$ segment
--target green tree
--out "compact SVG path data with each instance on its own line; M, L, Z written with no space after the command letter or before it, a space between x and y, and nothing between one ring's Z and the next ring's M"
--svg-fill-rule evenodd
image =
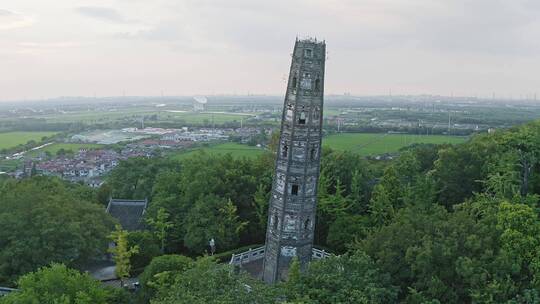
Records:
M351 189L349 197L351 201L351 208L350 212L354 214L365 214L367 211L368 200L367 200L370 195L370 188L366 185L365 181L368 177L362 175L360 171L357 170L353 172L351 183Z
M230 200L236 208L238 217L243 222L258 223L257 209L253 208L255 194L259 185L263 184L269 190L272 178L270 167L265 158L255 159L249 159L235 158L230 155L219 156L202 153L198 153L191 157L181 161L182 171L176 172L160 173L156 178L156 182L153 188L153 197L148 212L149 216L155 218L159 208L164 208L172 216L169 220L173 223L167 239L166 249L170 252L178 252L183 250L187 247L184 243L189 220L197 201L204 197L213 195L225 200ZM251 244L264 238L264 231L256 224L247 226L239 232L239 241L244 244Z
M114 246L109 249L109 252L113 254L113 258L116 266L115 271L116 276L120 279L121 286L123 286L124 280L130 276L131 267L130 258L135 254L139 252L139 248L137 245L130 247L128 245L128 232L122 229L120 225L116 225L116 229L111 233L110 238L114 243Z
M346 215L352 204L350 199L344 195L344 188L338 180L336 184L335 194L327 194L323 191L319 197L317 218L316 233L321 238L325 236L328 237L328 231L330 226L336 219ZM320 183L325 183L326 179L324 177ZM326 241L326 239L320 239L320 241ZM324 184L320 188L325 187Z
M186 233L184 239L185 246L193 253L203 253L208 247L208 241L214 237L218 251L230 249L238 245L239 237L240 232L245 228L247 222L241 222L236 211L236 207L231 201L212 195L208 195L200 198L189 212L186 224Z
M369 206L369 212L371 221L375 227L379 227L389 223L394 216L395 210L391 196L383 185L380 184L375 187Z
M266 230L267 221L268 215L268 208L270 196L270 191L265 185L261 184L257 188L257 190L254 195L253 206L255 210L257 222L259 229L263 231Z
M496 152L498 148L497 144L484 136L477 136L472 141L462 145L457 145L440 150L438 159L434 162L433 178L437 181L438 195L438 201L450 211L454 204L462 203L465 199L469 198L476 192L482 192L482 181L485 180L486 174L487 164Z
M52 264L51 266L41 268L35 272L30 273L25 275L19 279L18 284L19 291L10 294L0 299L0 303L5 304L37 303L44 304L108 304L110 295L107 290L103 288L100 282L93 279L87 274L68 268L64 265L60 264Z
M533 123L530 123L502 134L497 140L503 145L507 153L512 153L517 156L517 161L515 163L519 169L520 189L520 193L523 197L529 194L530 183L535 174L533 168L538 165L540 158L540 138L539 134L540 130L540 125L537 121Z
M152 298L153 298L156 292L156 288L159 287L158 280L164 280L163 277L166 276L173 278L178 274L183 272L191 267L193 263L193 260L187 257L179 255L162 255L164 256L155 257L140 276L139 278L141 286L140 298L146 303Z
M400 286L400 298L408 303L424 303L424 301L438 301L442 303L505 303L526 294L528 290L537 288L536 279L538 272L538 256L537 251L540 223L537 216L531 207L518 201L511 203L499 200L484 194L479 194L472 200L456 206L452 213L436 205L422 205L405 207L399 211L391 222L377 230L372 231L365 239L359 241L359 247L372 256L381 270L390 274L393 284Z
M403 200L405 206L416 206L420 208L429 208L433 204L437 204L437 190L436 183L431 176L428 172L428 174L417 176L413 183L405 187L402 200Z
M105 206L107 206L108 203L111 197L112 191L111 187L106 183L105 183L101 185L97 191L96 196L97 201L101 204Z
M516 164L518 160L518 156L517 153L507 152L497 156L497 157L493 162L488 164L488 171L486 180L484 182L485 191L495 197L503 199L504 198L510 199L519 194L521 182L518 169Z
M48 265L52 262L64 263L71 267L77 267L104 254L107 247L107 237L113 226L113 219L107 214L102 206L84 200L77 196L73 187L56 178L40 177L35 177L30 179L16 180L8 180L0 186L0 249L0 285L12 285L20 275L36 270L40 267Z
M396 171L391 173L395 174L398 177L402 185L412 184L418 174L423 173L422 169L422 165L417 156L413 151L406 151L401 153L399 157L390 167Z
M148 208L147 217L155 218L160 209L165 209L170 216L169 220L172 224L168 231L164 248L172 252L179 252L183 247L183 239L185 232L185 223L187 212L192 206L191 202L186 201L183 196L182 181L183 175L181 172L165 171L158 174L152 192L152 202Z
M151 304L221 304L254 303L264 304L268 303L276 303L276 296L272 287L250 277L243 272L239 273L233 272L229 265L218 264L213 260L209 258L203 258L196 261L192 267L172 277L168 275L162 276L158 275L157 290L157 295L151 300Z
M402 155L406 153L403 152L410 152L414 156L417 170L417 173L426 173L434 169L434 163L438 158L438 154L439 150L447 148L451 146L447 144L438 145L434 144L414 144L409 146L402 149L401 151L400 160Z
M178 162L173 161L163 158L152 159L144 158L130 158L122 162L113 170L107 178L107 182L112 190L112 196L127 199L138 199L151 198L153 187L158 173L169 170L170 171L180 170Z
M328 193L334 193L337 186L338 180L343 188L343 195L347 196L351 194L353 181L355 183L355 187L362 189L361 191L365 194L370 192L370 183L373 177L373 174L370 169L371 169L366 160L357 154L349 151L334 151L328 148L323 148L323 151L321 161L321 175L325 174L328 184Z
M306 272L293 275L285 285L285 294L287 294L287 300L296 303L367 303L395 303L397 298L397 288L391 285L389 276L380 272L370 258L365 254L361 252L356 252L336 257L330 257L320 261L313 261Z
M158 208L157 214L155 218L147 218L146 222L149 226L153 228L155 234L161 244L161 252L164 253L165 251L165 243L168 231L173 225L171 221L168 221L170 214L163 208Z
M162 254L159 242L151 232L147 231L133 231L128 233L128 247L133 247L137 246L139 249L137 253L133 254L130 258L130 263L132 267L131 274L137 274L143 271L146 266L152 261L152 259Z
M497 214L497 227L501 232L501 243L502 249L510 255L517 263L521 264L521 269L528 269L532 275L535 287L540 287L540 252L537 251L540 244L540 222L536 211L529 206L522 204L512 204L508 202L504 202L499 205L499 210Z
M330 224L326 242L333 252L338 253L343 253L353 244L366 237L373 225L370 221L369 217L365 215L345 215L337 218Z
M403 199L406 186L410 184L414 177L410 176L404 176L400 175L399 171L397 166L392 165L385 170L380 182L378 185L380 187L379 192L384 191L390 203L393 208L398 209L404 206ZM374 188L374 193L378 190ZM375 196L375 193L372 195Z
M268 144L268 147L270 151L274 154L278 153L277 152L278 147L279 143L280 133L279 131L273 131L271 134Z
M290 264L289 269L287 281L292 284L291 285L297 282L301 279L301 266L299 261L297 257L295 255L292 260Z

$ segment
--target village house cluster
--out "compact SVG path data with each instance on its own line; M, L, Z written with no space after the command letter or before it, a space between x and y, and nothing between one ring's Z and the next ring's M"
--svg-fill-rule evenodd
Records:
M81 149L72 157L64 156L60 156L53 159L45 160L38 158L31 160L27 160L22 168L14 172L13 175L18 178L37 174L48 176L56 176L74 182L83 182L92 187L99 187L103 181L101 177L109 172L118 165L119 161L129 157L144 156L140 154L132 154L130 155L119 153L113 150L107 149L90 150L86 149Z
M162 140L178 142L183 142L187 141L198 142L221 141L229 140L234 137L240 139L240 141L246 143L253 137L258 135L262 132L269 134L272 130L261 130L260 128L250 127L244 127L240 128L208 128L190 129L186 128L169 130L171 131L161 135Z
M101 149L92 149L82 148L74 153L65 153L53 156L47 153L41 153L36 157L26 158L22 167L9 174L17 178L35 175L56 176L72 182L81 182L96 188L102 185L105 176L123 160L133 157L153 157L162 155L163 151L172 150L179 150L189 148L200 142L204 143L226 141L235 138L242 142L246 142L265 131L255 128L246 127L233 129L223 128L218 129L210 128L204 128L193 130L186 128L174 129L149 128L130 131L150 135L151 137L123 144L121 150L108 148L111 146L106 145ZM24 157L24 152L20 155Z

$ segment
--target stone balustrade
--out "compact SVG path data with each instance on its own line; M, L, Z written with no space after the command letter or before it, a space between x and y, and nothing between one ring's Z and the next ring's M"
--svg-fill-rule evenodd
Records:
M254 249L250 249L247 251L232 255L229 264L234 265L240 265L244 264L264 258L265 252L265 245ZM323 259L332 256L332 254L320 249L312 248L312 259Z

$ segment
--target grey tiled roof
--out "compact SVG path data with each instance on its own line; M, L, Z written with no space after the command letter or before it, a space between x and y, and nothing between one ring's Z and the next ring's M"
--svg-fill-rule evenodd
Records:
M140 230L144 228L143 216L146 210L147 204L147 200L134 200L114 199L110 199L107 209L107 212L112 216L118 220L124 230L131 231Z

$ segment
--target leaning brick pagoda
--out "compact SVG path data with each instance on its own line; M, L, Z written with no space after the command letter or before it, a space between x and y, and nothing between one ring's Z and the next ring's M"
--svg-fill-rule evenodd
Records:
M326 59L325 43L315 39L297 40L294 48L282 116L281 130L276 161L274 178L269 206L269 215L266 236L263 270L263 280L270 283L286 279L290 262L296 256L303 268L311 260L314 235L315 220L317 201L317 188L319 175L321 148L321 135L324 87L325 57Z

